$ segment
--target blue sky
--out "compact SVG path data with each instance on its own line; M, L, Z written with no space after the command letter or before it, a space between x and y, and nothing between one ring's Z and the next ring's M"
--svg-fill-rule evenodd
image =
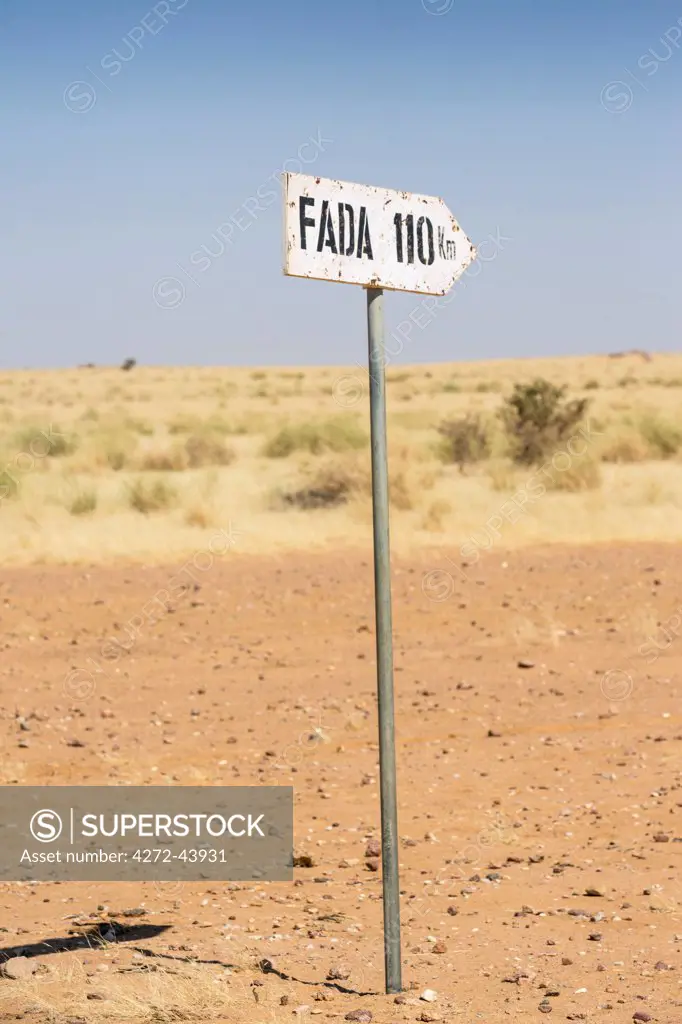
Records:
M243 365L346 364L366 360L364 293L362 288L285 278L282 273L282 209L277 176L281 168L442 196L471 238L489 255L457 285L454 299L424 328L410 333L394 363L605 352L633 347L669 352L679 345L674 299L682 272L680 202L682 58L682 3L649 0L371 0L317 1L153 0L0 0L0 32L2 245L0 249L0 367L116 364L129 355L146 364ZM389 335L419 303L419 297L388 293L385 304ZM214 255L199 273L190 257L206 245ZM246 217L243 204L261 194L260 209ZM213 236L226 223L224 253Z

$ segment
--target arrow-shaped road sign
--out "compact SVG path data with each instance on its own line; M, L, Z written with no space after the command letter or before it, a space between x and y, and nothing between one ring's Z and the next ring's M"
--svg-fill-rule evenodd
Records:
M433 295L445 295L475 258L474 246L464 233L442 199L288 172L284 175L285 243L284 271L286 275Z

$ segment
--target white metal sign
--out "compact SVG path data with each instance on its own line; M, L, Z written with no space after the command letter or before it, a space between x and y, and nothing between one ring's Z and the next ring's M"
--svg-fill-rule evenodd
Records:
M284 273L292 276L434 295L445 295L475 258L475 249L441 198L391 190L294 173L285 173L283 177L285 222L284 227L285 250Z

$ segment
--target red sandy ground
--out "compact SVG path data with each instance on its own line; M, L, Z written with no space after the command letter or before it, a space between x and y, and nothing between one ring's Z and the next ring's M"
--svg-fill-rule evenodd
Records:
M200 588L178 599L174 611L140 632L130 654L114 664L100 657L104 638L125 635L123 625L168 584L174 568L49 568L3 571L0 593L3 642L1 735L3 784L294 784L296 849L313 857L313 868L296 868L294 884L133 885L123 884L0 885L0 959L31 944L68 935L74 916L95 921L141 905L148 913L140 922L172 926L156 938L117 942L113 949L54 952L38 957L56 1005L72 958L85 965L84 986L125 982L148 950L201 961L235 991L233 1020L339 1019L355 1009L369 1009L375 1021L543 1019L539 1006L563 1020L682 1021L680 888L682 728L678 684L682 641L674 639L653 665L637 651L645 638L641 621L665 622L680 604L681 550L644 545L489 554L462 577L443 556L396 562L394 574L395 671L404 980L403 1002L383 993L381 877L364 860L368 840L379 836L372 566L368 554L260 558L232 555L201 575ZM0 978L0 1019L43 1020L14 981ZM90 694L67 675L90 657L107 669ZM261 956L294 981L257 973ZM324 984L332 965L347 965L345 980ZM439 992L435 1003L418 1000L426 987Z

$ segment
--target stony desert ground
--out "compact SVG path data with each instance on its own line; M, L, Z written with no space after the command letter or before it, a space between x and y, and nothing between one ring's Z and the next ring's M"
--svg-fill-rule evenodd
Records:
M311 1017L368 1022L537 1020L676 1021L682 1019L680 885L682 731L678 675L682 650L679 588L682 478L677 402L682 359L631 357L389 369L389 432L393 454L394 621L404 993L383 995L383 969L372 559L365 468L366 388L359 369L295 371L101 370L2 375L0 385L6 473L2 503L0 782L4 784L294 785L297 857L293 884L0 884L0 1019L60 1024L282 1021ZM503 511L535 471L512 463L494 429L496 408L513 383L540 375L592 399L593 441L519 517ZM491 450L461 470L438 450L438 423L467 412L490 417ZM332 479L334 500L322 508L296 496L319 492ZM37 440L49 427L67 439L45 450Z

